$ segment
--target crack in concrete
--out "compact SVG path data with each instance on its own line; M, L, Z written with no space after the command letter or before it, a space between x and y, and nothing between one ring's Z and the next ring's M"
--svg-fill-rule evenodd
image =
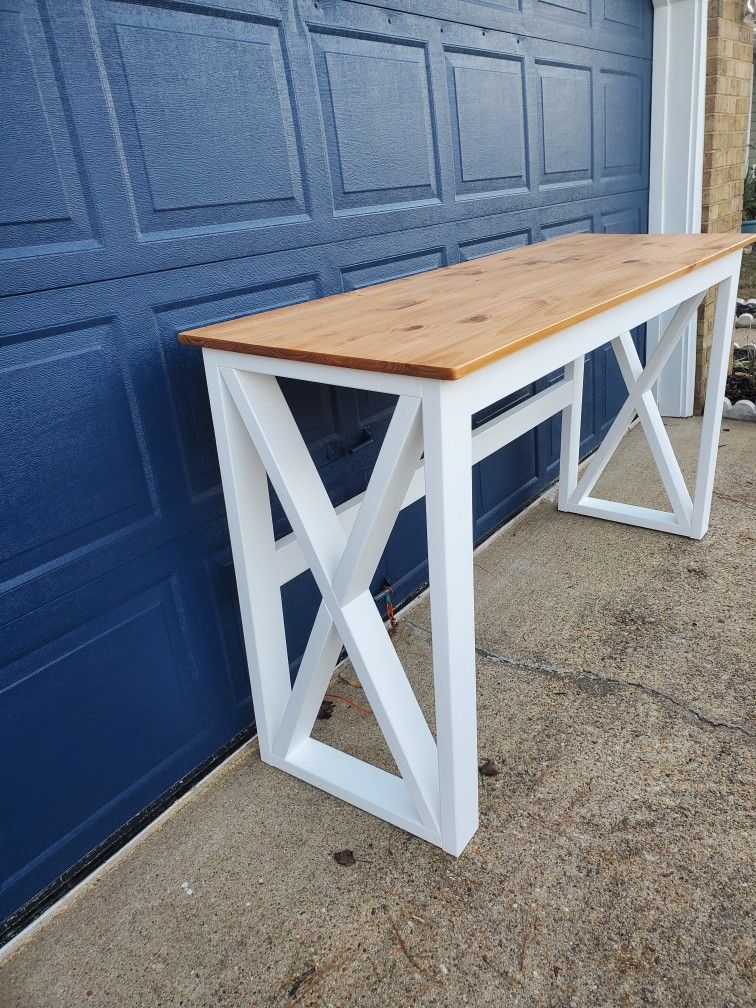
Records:
M744 725L718 720L695 707L688 704L673 695L637 680L619 678L584 669L576 670L554 666L540 662L534 662L522 659L513 659L476 645L476 655L481 658L520 671L534 672L553 677L567 678L579 682L585 680L599 682L618 687L632 689L648 696L683 713L704 726L740 734L750 739L756 739L756 733ZM427 629L406 618L402 622L423 635L430 641L431 635Z

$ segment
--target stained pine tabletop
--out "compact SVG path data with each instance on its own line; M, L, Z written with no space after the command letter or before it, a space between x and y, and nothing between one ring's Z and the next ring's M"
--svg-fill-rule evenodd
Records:
M270 357L447 380L456 379L584 319L692 271L755 241L756 235L727 233L690 235L570 235L374 286L265 312L180 333L178 338L185 344Z

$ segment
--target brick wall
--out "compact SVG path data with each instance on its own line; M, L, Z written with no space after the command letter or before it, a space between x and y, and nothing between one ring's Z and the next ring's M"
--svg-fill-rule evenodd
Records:
M753 58L752 49L752 25L743 21L744 0L709 0L706 77L705 122L702 206L702 232L740 230L742 214L742 188L748 138ZM710 337L713 320L713 300L710 295L702 307L699 318L696 363L695 410L701 411L710 351Z

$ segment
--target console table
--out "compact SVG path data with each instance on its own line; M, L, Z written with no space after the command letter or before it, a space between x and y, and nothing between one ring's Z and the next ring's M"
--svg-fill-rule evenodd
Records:
M573 235L375 286L180 333L181 342L202 347L230 529L261 759L459 856L478 827L471 466L556 413L562 414L559 509L700 540L708 526L724 388L742 250L756 235ZM282 377L395 394L398 402L365 493L334 510L276 379ZM368 588L398 513L424 495L426 504L436 722L435 740L422 714ZM715 286L716 307L697 475L690 495L652 394L653 385L704 297ZM402 776L393 775L311 738L312 728L343 643ZM590 493L635 415L643 426L672 509L663 511L599 499ZM604 439L581 473L578 468L584 355L611 340L629 394ZM290 686L280 586L309 567L323 597L294 686ZM471 432L472 414L562 367L563 379ZM630 336L630 329L673 309L671 320L643 367ZM267 477L291 522L292 536L274 540Z

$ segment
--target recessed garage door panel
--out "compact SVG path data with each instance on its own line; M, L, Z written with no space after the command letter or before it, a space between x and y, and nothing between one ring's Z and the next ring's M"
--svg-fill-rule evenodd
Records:
M15 830L0 850L0 909L12 915L251 722L252 714L216 453L200 353L177 345L177 331L395 278L575 231L644 231L647 212L651 4L645 0L583 0L439 3L394 1L390 12L364 3L274 3L228 0L147 3L9 0L0 14L0 38L6 58L0 71L0 155L5 179L0 221L0 426L4 432L0 502L0 729L7 818ZM393 408L389 397L287 382L283 386L334 504L364 490ZM557 475L559 420L548 422L474 469L475 539L484 538ZM386 578L404 599L427 580L423 502L403 511L375 575L376 592ZM587 361L582 449L596 445L622 400L622 384L611 356L601 350ZM292 674L297 667L318 600L308 573L285 586L284 603ZM276 533L289 528L274 500ZM556 375L510 399L526 398Z

